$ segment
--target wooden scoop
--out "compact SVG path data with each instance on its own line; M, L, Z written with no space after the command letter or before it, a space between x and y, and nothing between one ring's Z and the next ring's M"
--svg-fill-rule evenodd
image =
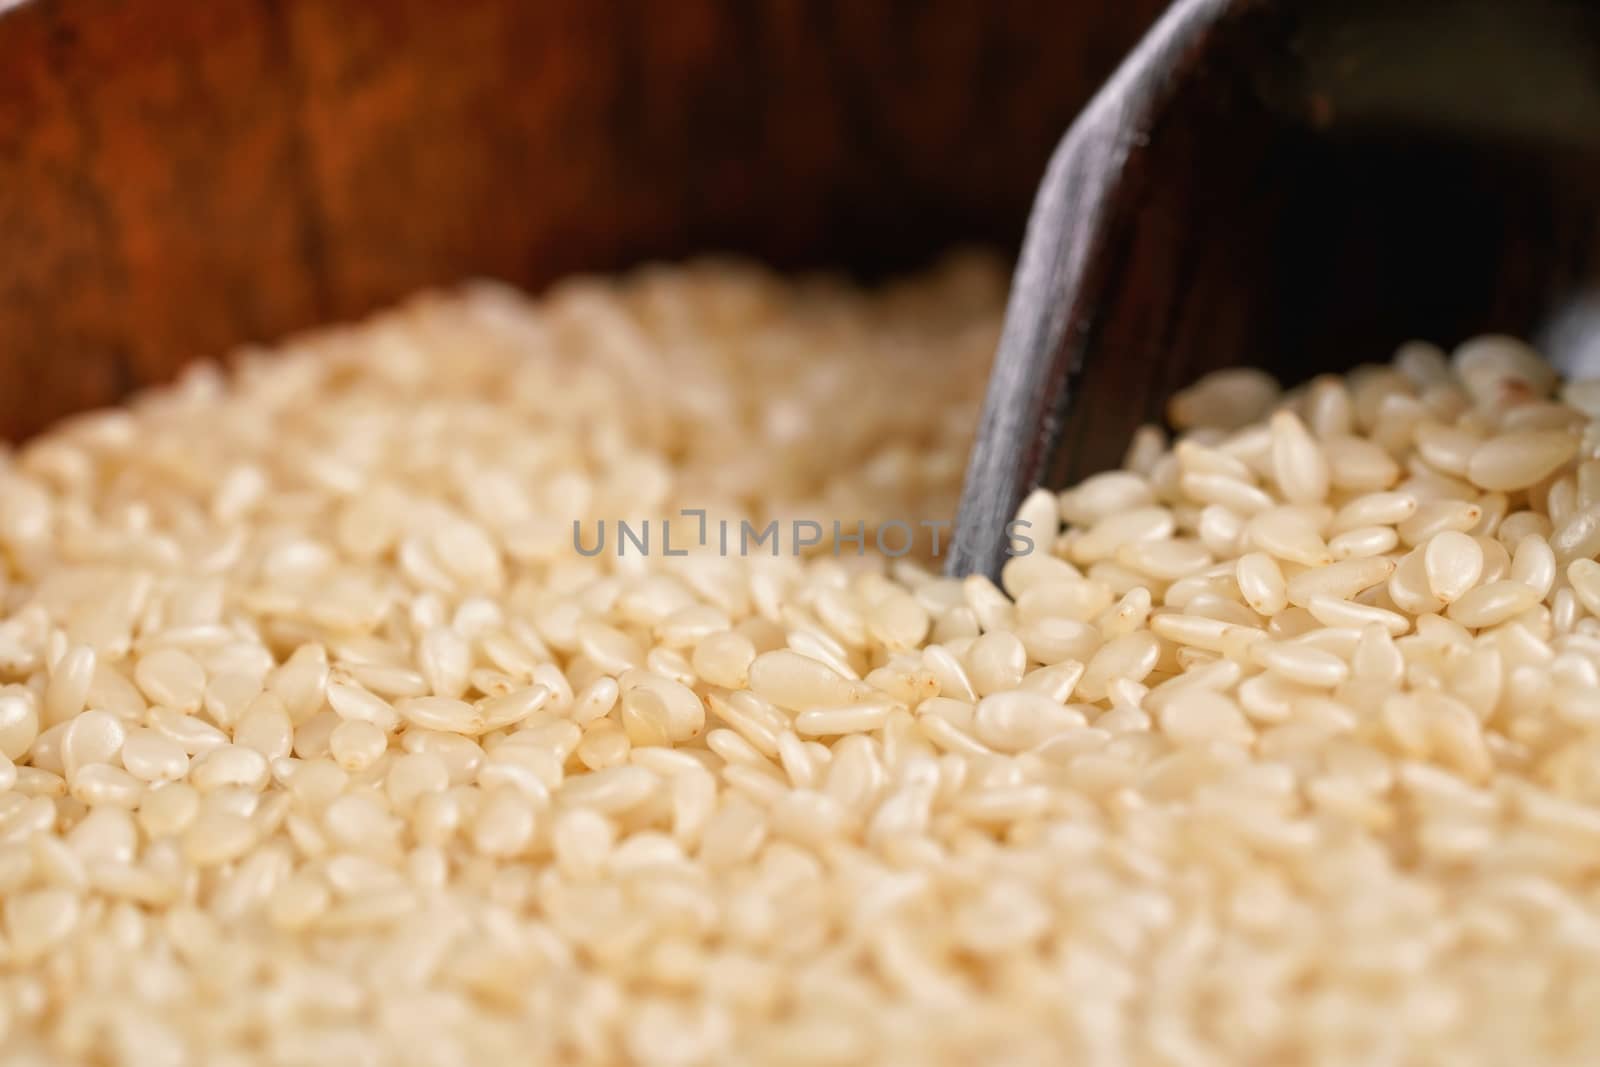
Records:
M1006 525L1033 487L1057 488L1117 463L1135 427L1159 419L1166 397L1208 371L1234 364L1258 365L1290 382L1388 357L1402 341L1418 337L1449 345L1485 330L1530 335L1568 373L1600 357L1600 51L1600 5L1574 0L1179 0L1161 19L1066 133L1037 192L963 493L948 570L996 576L1007 555Z

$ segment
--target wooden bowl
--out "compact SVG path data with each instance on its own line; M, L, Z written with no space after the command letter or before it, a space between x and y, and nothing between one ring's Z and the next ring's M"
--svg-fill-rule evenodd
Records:
M1016 242L1034 186L1057 136L1163 5L1158 0L944 4L873 3L751 4L741 0L385 0L370 2L195 3L185 0L0 0L0 207L0 434L16 438L70 411L107 403L193 359L318 323L354 317L421 287L484 274L535 287L569 271L615 269L649 258L730 249L786 266L841 266L865 274L913 266L954 242Z

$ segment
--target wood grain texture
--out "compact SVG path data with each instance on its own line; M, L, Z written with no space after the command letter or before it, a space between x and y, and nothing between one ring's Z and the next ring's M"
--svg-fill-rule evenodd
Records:
M1209 370L1242 362L1267 368L1290 382L1388 357L1398 343L1417 336L1448 345L1488 329L1534 336L1600 281L1600 7L1567 0L1409 0L1183 0L1171 9L1068 132L1054 158L1033 209L948 564L955 573L997 573L1004 559L1006 521L1035 486L1060 487L1115 464L1137 424L1161 419L1167 397Z
M1014 242L1051 143L1163 4L1009 0L999 3L747 3L742 0L377 0L368 4L325 0L33 0L0 15L0 434L25 435L65 412L107 402L193 358L332 319L356 316L422 286L485 274L536 287L562 274L717 248L749 253L785 265L841 265L869 273L916 264L954 241Z

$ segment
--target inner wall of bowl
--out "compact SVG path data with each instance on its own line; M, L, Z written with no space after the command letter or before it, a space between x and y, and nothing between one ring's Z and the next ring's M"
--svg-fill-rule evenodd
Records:
M34 0L0 16L0 437L31 433L71 410L112 402L140 384L167 379L184 362L315 325L358 317L421 288L486 275L536 289L574 271L611 271L647 260L732 250L784 267L829 267L875 276L919 266L956 243L1014 245L1051 145L1165 2L1098 3L751 5L741 0L464 0L444 6L425 0L198 5L179 0L106 5L76 0Z

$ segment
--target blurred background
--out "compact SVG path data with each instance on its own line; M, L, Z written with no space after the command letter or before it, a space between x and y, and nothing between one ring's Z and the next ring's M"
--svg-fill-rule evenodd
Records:
M786 268L841 267L867 277L918 266L953 244L983 242L1014 253L1044 160L1072 118L1165 4L1159 0L744 1L738 0L249 0L208 5L179 0L0 0L0 433L15 438L71 411L108 402L194 358L368 311L425 286L486 275L536 288L563 274L717 250L744 253Z

